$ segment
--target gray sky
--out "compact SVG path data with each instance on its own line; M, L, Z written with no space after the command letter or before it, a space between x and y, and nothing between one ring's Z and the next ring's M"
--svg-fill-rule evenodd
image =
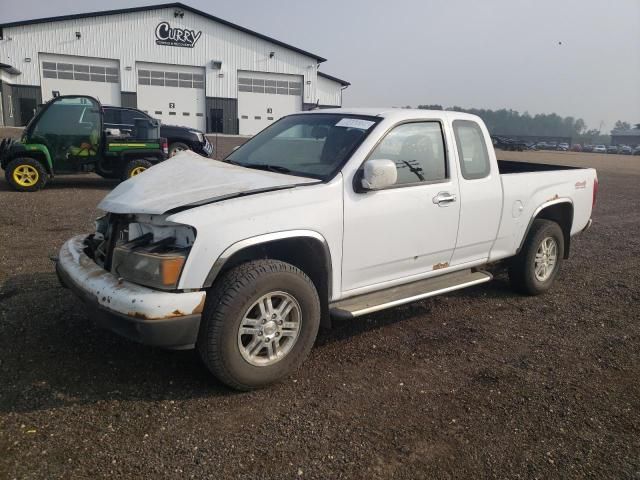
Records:
M260 0L211 1L203 0L183 0L191 6L330 59L320 69L353 83L343 97L346 106L396 106L434 103L482 108L509 108L532 113L554 113L584 118L590 128L598 128L604 122L603 131L608 131L617 119L640 123L640 0L392 0L322 0L318 1L282 0L271 2ZM98 0L24 0L16 1L2 0L0 22L159 3L164 1Z

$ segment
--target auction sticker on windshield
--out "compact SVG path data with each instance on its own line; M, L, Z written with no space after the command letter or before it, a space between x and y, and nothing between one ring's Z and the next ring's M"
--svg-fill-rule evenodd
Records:
M375 122L367 120L362 119L350 118L343 118L334 126L338 127L353 128L359 129L366 130L374 124Z

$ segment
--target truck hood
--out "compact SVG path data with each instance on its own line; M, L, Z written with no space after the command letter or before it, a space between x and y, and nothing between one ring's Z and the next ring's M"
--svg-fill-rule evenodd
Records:
M120 184L102 200L98 206L101 210L114 213L151 214L162 214L170 211L188 208L240 196L293 187L300 185L320 182L314 179L246 168L205 158L190 151L185 151Z

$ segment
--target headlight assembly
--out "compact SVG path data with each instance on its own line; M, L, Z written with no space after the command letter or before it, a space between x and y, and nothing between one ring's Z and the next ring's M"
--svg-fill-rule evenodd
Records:
M176 289L183 268L189 251L185 249L168 249L152 245L141 247L129 247L125 244L114 248L111 272L126 280L153 288L168 290Z

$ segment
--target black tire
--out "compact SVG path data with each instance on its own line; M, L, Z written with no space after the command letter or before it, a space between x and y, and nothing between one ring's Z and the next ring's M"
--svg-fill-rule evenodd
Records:
M168 157L172 157L176 154L180 152L180 151L191 150L191 149L187 144L180 142L174 142L169 146L168 153Z
M143 159L135 159L127 162L123 170L121 178L123 181L133 177L145 170L150 169L153 165L150 161Z
M35 159L30 157L14 158L6 167L5 172L5 179L15 191L32 192L40 190L46 185L48 176L47 172L42 163ZM16 177L21 176L15 171L27 167L31 173L30 180L26 180L22 184ZM26 182L30 183L27 186Z
M317 291L313 283L307 275L293 265L278 260L259 260L245 263L230 270L217 280L208 294L202 318L197 345L198 352L205 365L220 381L237 390L246 391L260 388L282 379L299 367L307 356L315 341L320 323L321 309ZM301 312L299 333L289 352L273 364L258 366L252 364L243 357L239 345L238 332L245 315L254 304L263 296L272 292L285 292L297 301Z
M121 175L118 170L114 164L115 160L111 159L103 158L97 162L95 166L95 173L102 177L106 179L120 179Z
M508 272L511 285L514 290L527 295L539 295L550 289L558 274L564 254L564 235L560 226L553 221L542 219L536 219L533 223L520 253L510 261ZM536 255L541 247L542 242L547 238L551 238L555 241L557 259L548 277L541 281L536 275L535 269Z

